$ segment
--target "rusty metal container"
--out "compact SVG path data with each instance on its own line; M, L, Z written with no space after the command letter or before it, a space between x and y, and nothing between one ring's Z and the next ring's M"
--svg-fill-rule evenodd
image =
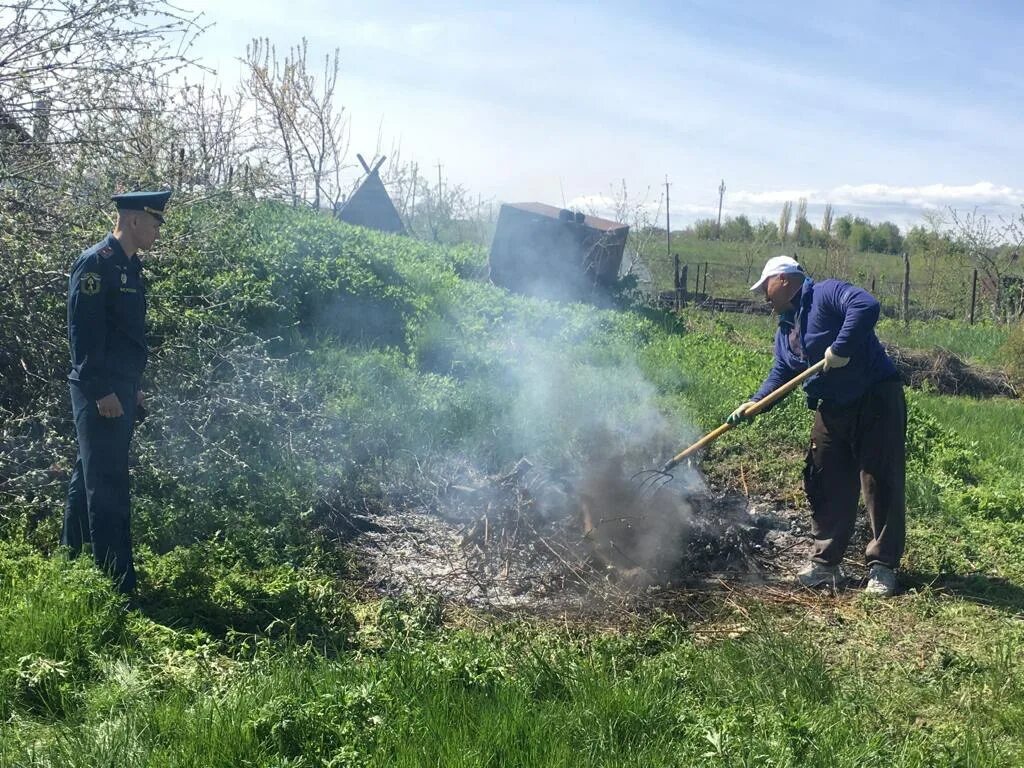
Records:
M520 293L558 300L606 303L610 289L617 280L629 229L627 225L535 202L502 204L490 252L490 275L494 283Z

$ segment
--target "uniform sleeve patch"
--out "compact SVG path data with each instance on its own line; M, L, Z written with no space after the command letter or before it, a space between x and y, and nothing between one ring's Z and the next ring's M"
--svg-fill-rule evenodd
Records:
M100 292L101 282L101 277L98 273L88 272L83 274L80 280L80 287L82 292L87 295L95 295Z

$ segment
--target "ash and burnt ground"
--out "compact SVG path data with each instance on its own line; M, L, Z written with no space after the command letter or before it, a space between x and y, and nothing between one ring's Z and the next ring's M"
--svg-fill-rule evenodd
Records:
M658 597L723 584L738 588L788 583L806 559L810 544L808 513L732 494L719 494L705 487L698 475L670 484L654 495L637 494L635 485L606 470L570 488L542 480L524 460L503 476L481 476L464 469L460 476L439 483L429 497L396 497L386 511L348 519L349 541L364 569L367 585L387 594L430 593L468 606L539 612L598 612L604 606L657 601Z

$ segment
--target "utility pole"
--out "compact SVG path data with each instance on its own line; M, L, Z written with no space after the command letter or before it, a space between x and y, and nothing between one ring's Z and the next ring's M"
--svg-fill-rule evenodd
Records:
M905 326L909 324L909 305L910 283L910 263L909 252L902 253L904 264L904 275L902 287L902 318Z
M719 198L718 216L716 228L716 239L720 239L721 223L721 217L723 200L726 187L723 178L718 189L719 193Z
M671 232L670 225L670 204L669 193L670 183L666 174L665 187L666 211L666 254L667 258L671 258L671 247L670 236Z
M439 202L442 197L442 165L439 160L439 163L437 164L438 174L438 196Z

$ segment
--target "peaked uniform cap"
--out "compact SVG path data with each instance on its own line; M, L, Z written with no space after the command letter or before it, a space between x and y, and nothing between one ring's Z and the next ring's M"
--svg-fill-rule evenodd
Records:
M144 191L125 193L112 196L112 200L116 205L118 210L130 210L143 211L154 216L162 223L164 219L164 210L172 193L171 189L163 191Z
M774 276L788 274L806 274L800 264L794 259L788 256L780 255L769 259L766 263L759 279L755 284L750 287L750 292L755 292L761 289L769 278Z

